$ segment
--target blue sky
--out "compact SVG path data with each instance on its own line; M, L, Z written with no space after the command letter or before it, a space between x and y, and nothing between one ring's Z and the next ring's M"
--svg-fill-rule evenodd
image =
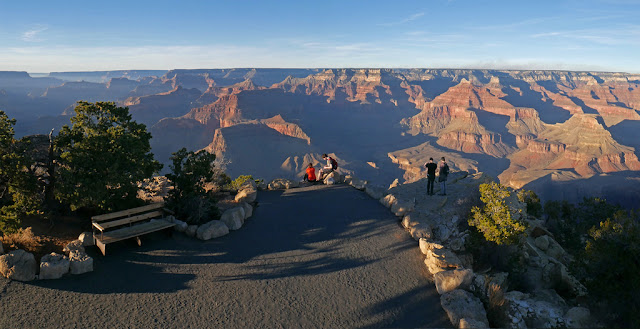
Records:
M0 0L0 69L34 72L141 69L258 67L381 67L543 69L617 71L640 73L640 0L472 1L450 0L394 1L331 1L187 1L26 1Z

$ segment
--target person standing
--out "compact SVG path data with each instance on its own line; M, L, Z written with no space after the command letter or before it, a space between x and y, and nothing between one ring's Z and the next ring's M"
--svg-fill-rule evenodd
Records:
M449 172L449 167L447 163L446 162L445 157L442 157L440 162L438 166L439 172L439 179L438 179L441 185L441 190L440 195L446 195L446 182Z
M435 163L434 162L432 157L430 157L428 162L424 164L425 168L427 168L427 194L429 195L433 195L434 183L436 174L437 164Z

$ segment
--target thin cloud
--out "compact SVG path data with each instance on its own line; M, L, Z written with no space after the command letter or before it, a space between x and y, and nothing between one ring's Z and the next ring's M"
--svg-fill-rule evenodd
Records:
M425 13L424 12L420 12L412 15L400 21L392 22L388 23L384 23L376 24L379 26L392 26L401 25L409 22L414 21L425 15Z
M25 32L21 35L21 39L26 42L35 42L42 41L39 37L40 34L45 31L49 29L48 28L47 26L38 25L31 29Z

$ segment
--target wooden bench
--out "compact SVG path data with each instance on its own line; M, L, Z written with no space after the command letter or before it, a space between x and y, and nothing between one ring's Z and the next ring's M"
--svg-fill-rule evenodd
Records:
M139 236L149 233L166 229L173 227L176 224L163 220L150 221L151 219L164 218L166 213L173 213L165 208L163 203L155 203L149 205L92 217L93 234L95 243L101 251L103 255L106 255L106 245L115 242L131 238L136 238L138 245L142 245Z

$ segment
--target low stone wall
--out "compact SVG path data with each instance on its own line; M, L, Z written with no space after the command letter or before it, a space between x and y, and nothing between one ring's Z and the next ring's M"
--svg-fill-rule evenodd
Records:
M487 328L489 324L485 306L498 306L493 309L502 321L496 325L509 328L548 327L566 327L577 328L592 325L589 310L582 307L571 307L552 289L559 286L577 296L586 295L586 289L568 273L566 266L570 258L539 222L530 221L531 228L529 236L525 242L525 257L528 261L526 272L532 281L540 283L535 294L527 294L517 291L507 291L507 273L473 273L473 256L466 248L469 231L460 232L461 223L479 199L479 184L491 182L491 178L481 173L471 175L466 172L453 172L448 176L446 196L426 196L426 179L406 184L400 184L396 181L388 188L370 184L366 181L350 176L345 177L344 181L353 187L364 192L381 203L399 218L401 224L416 242L424 257L424 262L441 297L441 303L453 326L460 328ZM526 208L525 204L513 204L514 207ZM436 184L435 193L441 188Z

